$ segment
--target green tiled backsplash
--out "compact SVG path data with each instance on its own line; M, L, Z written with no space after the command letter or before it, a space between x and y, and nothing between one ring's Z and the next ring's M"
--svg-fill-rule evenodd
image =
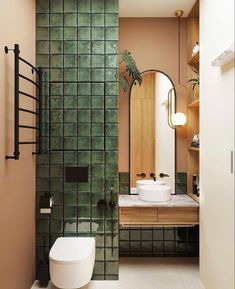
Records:
M114 230L113 239L114 248L112 254L112 211L108 209L105 216L97 208L96 204L99 199L105 198L109 201L111 197L110 190L114 186L114 197L117 202L119 185L118 168L118 63L118 0L37 0L36 30L37 66L44 67L43 98L43 141L44 153L37 157L37 209L40 196L48 192L52 193L54 200L54 205L50 216L41 215L37 210L37 263L43 258L44 252L48 252L56 238L63 236L96 236L96 261L94 269L93 279L105 279L109 280L118 278L118 257L119 253L118 216L117 207L113 213L114 222L113 226ZM66 183L64 175L64 166L89 166L89 183Z

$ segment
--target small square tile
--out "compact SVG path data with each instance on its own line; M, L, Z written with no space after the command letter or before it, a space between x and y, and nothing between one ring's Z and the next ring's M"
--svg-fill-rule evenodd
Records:
M37 41L36 44L36 53L39 54L49 54L49 41Z
M77 69L69 68L68 69L64 69L64 81L77 81L78 75L78 71Z
M92 81L96 81L99 82L104 81L105 76L104 71L104 69L92 69Z
M49 15L47 14L37 14L36 17L36 23L37 27L48 27L49 25Z
M93 55L92 58L92 67L96 68L100 68L104 67L105 63L105 59L104 55Z
M50 80L53 81L63 81L63 70L61 69L50 69Z
M97 96L103 96L104 94L104 83L92 83L92 95Z
M50 42L49 46L50 44L50 53L53 54L62 54L63 52L63 41L50 41L49 44Z
M78 99L78 109L89 109L90 107L90 97L88 96L79 96Z
M77 28L75 27L65 27L64 30L64 39L67 40L77 40Z
M89 55L79 55L78 58L78 64L80 68L90 68L91 66L91 56Z
M92 13L100 13L104 12L104 2L106 1L100 0L93 0L92 3Z
M104 109L104 97L102 96L93 96L92 99L92 105L91 103L92 109Z
M118 56L116 55L106 55L106 67L109 68L117 68L118 66Z
M64 113L64 120L65 124L66 122L71 123L77 123L77 110L65 110Z
M37 0L36 5L36 12L39 13L48 13L49 11L49 0L42 1L38 0Z
M61 55L50 55L50 68L62 68L63 66L63 56Z
M63 14L50 14L50 27L57 26L62 26L63 24Z
M39 27L37 28L36 39L39 40L49 40L49 29L46 27Z
M76 136L77 134L77 124L73 123L65 123L64 126L64 136Z
M76 151L72 152L68 151L65 151L64 154L64 163L67 165L77 164L77 153Z
M99 137L104 136L104 124L92 124L92 136L97 136Z
M90 137L78 137L78 150L85 150L90 149L91 142L90 141Z
M64 58L64 67L67 68L76 68L77 66L77 59L76 55L65 55Z
M92 14L92 26L95 27L93 26L98 26L103 27L104 25L104 14Z
M49 1L50 3L50 12L53 13L62 13L63 11L63 0L51 0ZM42 2L46 2L44 1L38 0L38 1Z
M106 53L109 54L117 54L118 52L118 41L106 41Z
M78 145L77 138L78 137L64 137L64 149L67 150L76 150Z
M104 123L104 111L102 110L93 110L92 113L92 123Z
M91 36L91 32L90 28L86 27L79 27L78 30L78 40L90 40Z
M54 28L50 28L50 40L63 40L63 28L59 28L58 27Z
M78 122L81 123L86 123L90 122L91 115L90 114L90 110L79 110L78 113Z
M89 41L79 41L78 44L78 54L84 54L86 55L91 53L91 42Z
M105 102L106 109L117 109L118 107L118 97L116 96L107 96L106 99L106 104Z
M77 54L77 41L64 41L64 54Z
M79 83L78 86L78 94L82 96L89 96L91 93L91 84L89 83Z
M104 150L104 137L92 137L92 143L91 148L94 150Z
M89 13L90 11L90 1L93 1L91 0L79 0L78 3L78 12L81 13Z
M119 19L118 14L106 14L106 18L105 20L106 26L113 26L117 27L119 23L118 24Z
M79 27L84 26L90 26L91 22L91 15L89 14L78 14L78 25Z
M92 28L92 40L99 40L97 41L101 40L104 40L105 34L105 29L102 27L94 27L96 28Z
M116 110L106 110L105 115L106 124L107 123L117 123L118 121L118 111Z
M80 69L78 72L78 81L82 81L80 82L86 81L90 81L91 79L91 70L89 69Z
M106 40L118 40L118 28L112 27L107 27L106 30Z
M105 52L104 48L105 42L103 41L93 41L92 44L92 53L95 54L104 54L104 50Z
M77 14L64 14L64 26L77 26Z
M118 70L116 69L106 69L105 72L105 77L106 81L118 81Z
M119 91L119 89L118 91L119 87L118 83L108 83L107 81L106 86L106 94L110 96L117 95L118 95Z
M64 218L69 219L76 219L78 217L77 210L77 206L65 206L64 209Z
M78 87L77 83L65 83L64 86L64 94L65 96L69 95L73 95L77 96L77 93Z
M106 8L106 13L118 13L119 11L119 1L117 0L108 0L110 1L105 1L105 6L106 4L105 10Z
M77 127L78 131L78 136L90 136L91 134L91 128L90 124L84 123L79 124L81 123L79 123Z

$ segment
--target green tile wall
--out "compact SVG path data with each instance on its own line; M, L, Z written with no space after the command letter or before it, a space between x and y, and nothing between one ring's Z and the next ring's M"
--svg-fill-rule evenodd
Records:
M43 258L44 252L48 252L56 238L60 236L96 236L96 258L93 279L105 279L110 280L118 278L118 238L118 215L117 207L113 213L113 224L114 232L112 236L112 211L108 209L106 216L96 208L96 202L103 197L110 201L110 189L113 185L115 193L114 197L117 202L119 185L117 168L118 162L118 46L118 0L37 0L37 66L44 67L43 98L43 138L44 154L37 157L37 209L40 196L48 192L52 194L54 198L52 213L49 217L42 215L37 210L37 263ZM64 166L89 166L89 183L66 183L64 176ZM114 247L112 252L112 238Z

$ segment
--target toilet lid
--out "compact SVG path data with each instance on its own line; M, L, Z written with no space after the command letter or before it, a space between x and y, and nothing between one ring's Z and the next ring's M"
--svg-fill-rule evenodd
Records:
M74 262L86 259L91 253L93 249L95 246L95 240L94 238L86 237L61 237L57 239L56 240L50 251L49 256L50 259L55 261L62 262Z

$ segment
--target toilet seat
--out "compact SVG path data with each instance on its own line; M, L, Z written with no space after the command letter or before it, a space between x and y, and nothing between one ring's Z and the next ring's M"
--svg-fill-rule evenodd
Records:
M93 238L79 237L81 238L71 237L59 237L55 242L50 251L49 258L55 262L62 263L71 264L87 259L92 252L95 243L95 239Z
M95 261L95 238L85 237L59 237L55 242L50 251L49 255L50 275L52 283L58 288L69 289L75 289L80 288L87 284L91 279Z

